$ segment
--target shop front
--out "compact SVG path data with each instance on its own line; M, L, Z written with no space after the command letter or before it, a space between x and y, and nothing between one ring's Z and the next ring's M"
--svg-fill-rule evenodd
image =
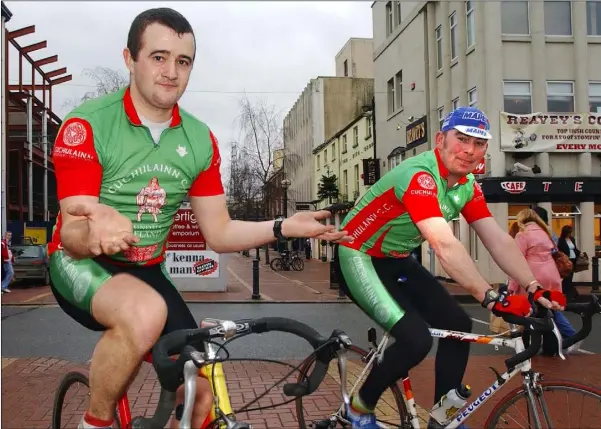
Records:
M549 214L550 228L559 237L562 229L565 225L571 225L577 246L591 257L596 255L601 257L601 177L575 177L563 178L555 177L549 178L497 177L478 180L493 214L501 225L507 225L508 232L520 210L540 206L546 209ZM591 282L591 270L575 274L574 281L579 282ZM493 265L493 261L487 261L487 265ZM493 269L494 272L498 275L498 269Z

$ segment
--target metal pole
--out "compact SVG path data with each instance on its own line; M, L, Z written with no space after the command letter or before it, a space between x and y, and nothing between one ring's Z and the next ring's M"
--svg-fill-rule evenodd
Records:
M435 252L434 250L430 245L428 250L430 257L430 272L434 277L435 275Z
M7 76L6 74L5 59L6 54L5 27L5 19L3 15L1 19L2 42L0 43L1 47L1 65L2 81L0 85L1 89L1 108L2 112L1 123L1 204L1 232L3 237L7 229L7 190L8 186L6 174L6 169L8 152L7 147L7 136L8 116L6 107L7 105L6 100L7 94L5 94Z
M45 106L42 115L42 136L44 156L44 167L43 188L44 196L43 194L44 208L44 220L49 222L48 207L48 134L48 130L47 126L48 116Z
M283 207L283 215L284 219L287 218L288 212L288 196L287 192L288 186L284 186ZM288 250L288 241L285 241L284 246L285 244L285 250Z
M255 260L254 258L252 266L253 274L252 295L252 300L257 300L261 298L259 290L259 262L256 258Z
M27 102L27 129L28 151L27 163L28 177L28 219L30 222L33 221L33 164L32 162L33 156L32 152L33 148L33 90L29 95Z

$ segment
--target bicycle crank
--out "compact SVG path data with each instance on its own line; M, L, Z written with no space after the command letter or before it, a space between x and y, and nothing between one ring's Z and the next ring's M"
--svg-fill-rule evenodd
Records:
M312 421L314 422L309 425L310 428L315 429L335 429L337 426L337 420L335 417L331 417L331 418L319 421Z

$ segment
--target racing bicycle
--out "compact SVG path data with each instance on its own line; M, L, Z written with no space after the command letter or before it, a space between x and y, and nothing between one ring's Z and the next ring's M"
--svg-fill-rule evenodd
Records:
M328 429L349 427L343 413L344 404L348 404L353 393L376 360L381 360L389 338L386 334L377 346L373 327L368 334L373 345L368 352L354 345L346 333L338 329L333 330L329 337L325 337L306 324L289 318L267 317L251 320L230 321L204 318L200 328L175 331L160 338L147 358L156 372L161 388L158 404L152 417L138 416L132 419L127 393L119 400L115 423L119 428L146 429L162 428L167 426L175 406L175 393L179 386L184 385L185 399L178 416L180 428L191 429L192 410L195 401L196 383L199 373L210 381L214 395L213 407L201 429L252 429L252 425L237 420L231 406L222 365L230 356L220 357L220 353L228 342L247 335L271 332L285 332L305 339L314 349L308 358L279 381L267 392L287 378L293 371L300 371L296 382L284 384L283 393L296 403L299 429ZM548 424L548 412L543 394L557 390L576 391L594 398L599 405L601 391L575 382L559 382L543 380L541 374L532 371L530 360L539 350L543 333L554 330L562 350L561 337L549 313L543 316L531 317L503 316L507 322L522 326L531 333L530 346L525 350L520 332L512 330L510 339L465 333L432 329L431 334L435 337L515 348L518 353L505 361L508 369L503 375L496 373L497 379L487 390L468 406L462 409L445 427L450 429L465 421L477 409L501 389L503 385L519 372L523 374L523 386L507 394L494 409L486 424L486 428L494 428L500 422L504 422L502 415L514 401L526 398L537 429L542 427L535 403L535 399L541 406ZM343 403L336 412L319 421L305 422L302 398L314 393L329 373L330 362L337 358L338 375ZM380 422L381 428L420 429L417 408L414 400L409 376L403 379L404 397L397 385L392 385L392 395L400 417L399 422ZM53 412L52 429L60 429L65 404L65 396L72 384L80 383L90 387L86 369L75 369L65 375L56 393ZM595 296L591 296L591 302L568 304L566 310L578 313L583 319L582 329L563 343L564 348L587 337L592 329L592 314L601 312L601 306ZM349 372L347 356L349 352L357 352L366 366L350 391L346 389ZM239 410L251 411L247 406Z
M504 333L492 336L437 329L430 329L431 337L513 348L516 354L505 360L507 370L502 374L491 367L497 379L470 403L455 411L442 425L434 426L439 428L452 429L467 421L470 415L500 391L520 371L522 375L522 385L511 391L497 403L485 422L485 429L527 427L539 429L546 428L601 428L601 389L570 381L545 380L541 374L532 370L531 361L541 347L543 333L553 331L558 340L560 358L565 359L562 350L586 338L591 332L593 314L601 312L601 305L596 295L591 295L589 303L568 303L564 310L579 314L582 320L582 327L577 333L563 341L550 311L536 304L536 317L520 317L506 314L503 319L510 324L509 338L500 338ZM376 332L372 327L368 332L368 339L371 345L368 352L354 345L347 346L338 351L338 363L342 403L336 412L320 420L307 422L304 416L303 398L299 397L296 404L299 427L321 429L350 428L350 424L344 418L344 407L349 404L351 395L360 387L362 381L376 361L381 361L387 344L391 337L386 332L380 342L376 344ZM377 420L380 428L420 429L420 419L428 428L429 412L416 405L410 379L407 373L402 379L403 395L398 384L392 385L381 400L386 417L392 416L396 421ZM550 394L557 393L580 393L590 400L592 407L583 407L587 421L573 426L568 420L571 415L563 403L559 408ZM351 390L347 391L348 375L356 376L348 368L348 352L356 353L366 365L354 381ZM314 365L315 358L310 356L300 368L299 379ZM530 344L526 349L518 325L530 333ZM559 421L550 422L550 409L559 413ZM510 414L514 409L526 411L517 416ZM524 400L526 405L519 408L515 404ZM527 421L519 421L524 415Z

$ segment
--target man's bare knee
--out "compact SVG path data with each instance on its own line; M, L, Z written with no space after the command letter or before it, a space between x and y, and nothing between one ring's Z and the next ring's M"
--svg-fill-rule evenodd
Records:
M124 340L129 342L138 352L141 358L151 348L159 337L164 327L167 316L167 307L165 301L157 292L144 282L128 274L121 273L113 277L102 286L96 293L92 301L92 313L95 319L112 331L116 331L125 336Z

